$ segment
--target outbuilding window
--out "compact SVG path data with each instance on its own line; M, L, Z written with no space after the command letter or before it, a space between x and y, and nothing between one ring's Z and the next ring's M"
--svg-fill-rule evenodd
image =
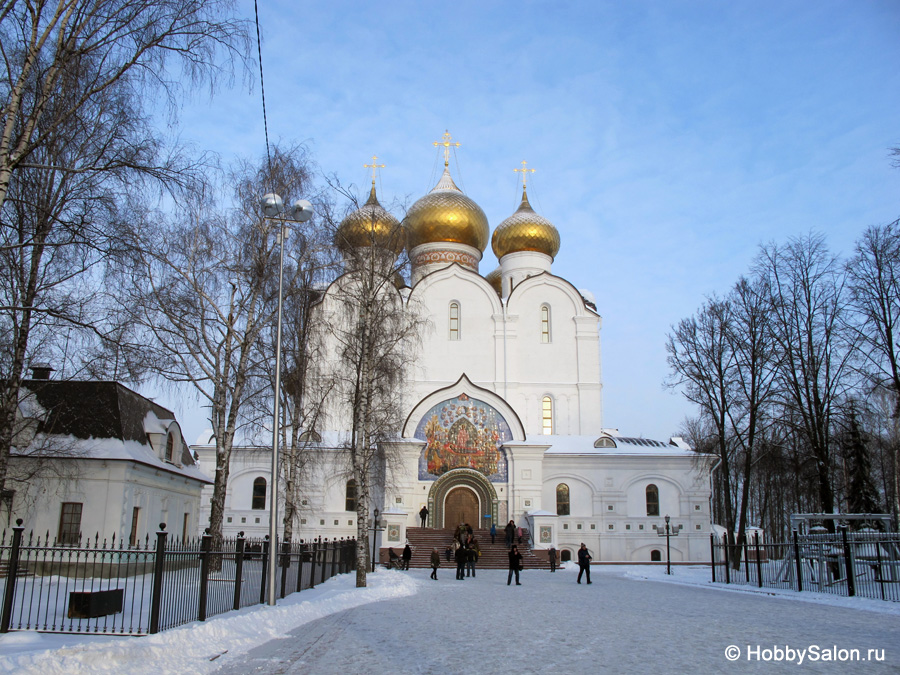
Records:
M266 508L266 498L267 484L266 479L262 477L259 477L254 480L252 496L252 504L251 508L255 510L262 510Z
M349 512L355 512L357 508L357 484L355 479L351 479L346 482L345 501L345 510Z
M646 500L647 516L659 516L659 492L657 486L653 484L649 484L646 489Z
M568 484L560 483L556 489L556 501L557 515L562 516L566 516L570 515L570 492Z

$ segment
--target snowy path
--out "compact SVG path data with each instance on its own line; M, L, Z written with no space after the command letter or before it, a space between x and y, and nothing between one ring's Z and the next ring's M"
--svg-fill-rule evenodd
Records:
M451 570L443 568L438 583L428 579L428 570L413 570L410 574L419 584L418 593L333 614L293 630L288 638L266 642L238 659L222 659L221 675L256 673L500 673L531 673L541 671L594 672L731 672L753 670L797 671L797 663L777 662L747 661L747 647L805 649L815 644L821 648L858 649L865 660L869 649L884 650L884 662L810 662L808 651L799 670L817 672L900 672L900 616L776 598L758 594L738 593L623 578L614 571L593 573L593 585L576 585L573 571L523 573L523 586L506 586L506 572L482 570L475 580L456 581ZM737 645L741 656L734 664L724 657L728 645Z

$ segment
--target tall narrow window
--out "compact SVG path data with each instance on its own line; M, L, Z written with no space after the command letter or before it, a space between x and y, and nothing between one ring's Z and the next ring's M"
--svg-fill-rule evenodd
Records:
M173 462L174 452L174 436L171 432L167 436L165 455L165 460L169 462Z
M542 427L544 436L553 434L553 406L551 398L548 395L542 398Z
M546 305L541 305L541 343L550 343L551 339L550 330L550 308Z
M354 478L346 483L345 504L345 510L349 512L355 512L357 505L357 484Z
M266 479L262 477L258 477L253 481L252 503L251 508L255 510L264 510L266 507L266 496L267 484Z
M189 530L190 514L184 512L183 518L182 543L186 542L189 534Z
M449 311L449 339L452 341L456 341L460 339L460 308L458 303L454 302L450 304Z
M556 501L557 515L564 516L570 515L570 496L568 484L560 483L556 489Z
M58 542L62 545L77 545L80 540L82 511L83 503L63 503L61 507L61 511L58 535Z
M659 516L659 492L657 486L653 484L649 484L646 489L646 498L647 516Z
M138 507L133 507L131 529L129 539L129 545L132 547L136 546L138 537L138 532L140 508Z

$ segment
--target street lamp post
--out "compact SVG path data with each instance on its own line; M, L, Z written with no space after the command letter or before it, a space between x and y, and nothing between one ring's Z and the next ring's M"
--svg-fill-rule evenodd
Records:
M372 528L370 528L372 532L372 552L371 569L374 574L376 567L376 556L377 536L377 532L382 531L383 528L379 527L379 523L378 519L379 515L379 508L374 508L374 518Z
M657 530L658 536L666 536L667 575L671 575L670 550L670 537L679 535L679 530L670 530L670 516L666 515L664 519L665 521L665 530L663 533L658 527Z
M269 505L270 515L269 531L270 551L268 562L267 604L273 607L276 603L277 537L277 502L279 469L278 454L280 403L281 342L282 324L284 239L288 222L307 222L312 216L312 205L306 200L296 200L290 210L289 217L285 217L286 210L280 196L274 193L267 193L261 198L260 203L266 220L278 222L279 260L279 277L276 346L276 366L275 373L271 478Z

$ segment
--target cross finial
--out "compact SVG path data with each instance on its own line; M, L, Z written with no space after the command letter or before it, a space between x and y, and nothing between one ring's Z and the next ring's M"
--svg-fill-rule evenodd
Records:
M451 142L451 136L448 130L445 130L441 141L436 141L432 143L436 147L440 145L444 146L445 167L449 167L449 159L450 147L460 147L460 142Z
M372 183L374 187L376 180L376 170L379 168L385 168L385 164L377 164L376 161L378 158L374 154L372 157L372 164L365 164L364 168L372 168Z
M527 187L527 173L533 173L537 170L532 168L531 169L527 168L526 169L527 161L523 160L521 163L523 167L520 169L516 168L513 172L521 172L523 175L523 192Z

